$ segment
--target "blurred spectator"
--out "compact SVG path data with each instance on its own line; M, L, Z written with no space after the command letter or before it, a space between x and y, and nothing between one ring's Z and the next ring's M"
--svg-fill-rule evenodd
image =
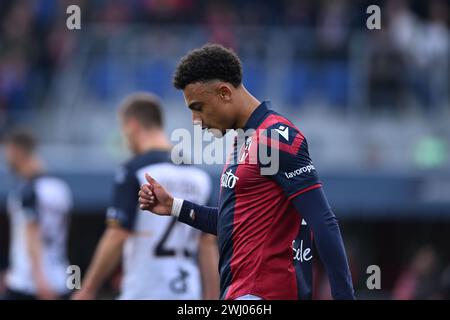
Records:
M21 121L20 116L31 106L26 93L30 86L31 75L30 73L31 65L35 60L34 49L36 45L31 30L32 30L33 16L30 8L25 1L17 1L10 9L5 16L1 23L0 44L0 110L3 110L3 123Z
M429 19L424 28L424 43L420 47L423 51L423 55L424 59L422 67L427 76L428 82L428 102L431 107L435 109L443 106L444 102L448 102L449 66L450 45L449 40L450 35L448 30L449 14L449 9L448 2L437 0L429 2Z
M191 18L194 14L194 3L199 1L191 0L139 0L138 7L142 7L146 15L144 18L144 22L149 22L154 24L169 23L183 23L190 22ZM194 15L197 17L199 15Z
M369 46L371 52L370 56L369 73L369 106L374 110L384 110L392 113L395 111L404 111L404 107L408 105L405 101L405 95L406 85L404 81L406 69L404 58L400 52L395 47L388 37L387 33L377 33L372 36Z
M5 113L5 121L14 122L18 120L21 111L25 111L29 106L29 102L26 95L29 66L23 52L18 49L17 50L9 52L0 57L0 104Z
M333 53L333 58L339 57L345 49L345 45L348 39L350 23L350 20L348 14L351 10L350 9L344 0L340 0L336 1L328 1L324 2L324 6L321 11L319 18L317 29L317 34L319 45L324 52Z
M234 31L234 27L237 22L237 16L234 10L225 2L220 2L218 3L212 2L207 8L205 20L207 28L209 29L210 37L209 41L215 43L219 43L229 48L237 49L237 45L236 32Z
M439 275L438 270L438 258L434 248L430 245L426 245L417 251L410 264L399 277L394 287L392 297L396 300L428 299L436 298L435 294L437 293L439 283L438 279Z
M409 87L409 92L417 99L419 104L434 109L441 107L446 101L446 96L448 81L449 36L448 29L448 6L444 1L436 0L430 1L428 7L428 20L420 20L411 9L408 2L404 0L388 1L386 7L389 24L388 29L392 46L392 54L400 54L399 58L405 69L400 74L403 82L403 78Z
M306 0L285 0L284 9L285 10L284 15L284 23L289 26L293 26L308 27L315 25L316 13L314 10L314 2Z
M264 56L271 44L269 36L272 27L295 27L285 31L300 35L291 38L291 53L287 50L285 59L293 58L285 76L288 80L285 104L295 105L310 104L310 96L320 104L346 106L349 101L351 68L350 51L353 32L364 25L365 11L369 1L355 5L348 0L328 1L299 0L265 1L248 0L244 3L239 1L173 0L119 0L105 1L67 0L55 2L46 0L32 1L28 0L10 1L1 2L0 55L0 128L11 122L23 121L28 111L40 108L49 89L55 72L65 65L80 43L79 33L69 32L65 29L66 7L71 4L78 4L82 9L82 23L107 26L101 29L110 36L137 23L156 26L174 26L186 24L197 26L204 34L197 40L216 42L240 51L256 53L255 66L265 66ZM372 57L369 61L369 101L375 108L386 107L390 112L393 106L403 112L406 105L411 105L411 98L420 106L440 111L448 103L449 59L448 3L443 0L434 0L418 6L416 1L406 0L384 1L383 11L383 32L371 32L368 36L373 48ZM269 75L256 68L252 75L249 70L249 78L264 91ZM105 45L96 42L93 50L97 51L110 48L106 38ZM243 32L239 29L240 25L260 28ZM170 39L171 31L164 29ZM114 68L115 64L109 64L106 68ZM254 37L247 37L254 31ZM304 28L300 33L298 27ZM100 83L97 87L105 87Z
M439 298L443 300L450 300L450 263L444 270L441 277L440 286L438 297Z
M385 10L388 21L388 35L389 33L393 45L396 49L405 53L410 53L416 36L419 22L410 7L408 2L404 0L394 0L386 2Z

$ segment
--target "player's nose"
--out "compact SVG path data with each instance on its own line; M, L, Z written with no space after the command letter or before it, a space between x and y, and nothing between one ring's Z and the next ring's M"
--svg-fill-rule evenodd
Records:
M201 118L198 117L193 115L192 120L192 122L194 126L197 125L202 126L202 122L203 123L201 119Z

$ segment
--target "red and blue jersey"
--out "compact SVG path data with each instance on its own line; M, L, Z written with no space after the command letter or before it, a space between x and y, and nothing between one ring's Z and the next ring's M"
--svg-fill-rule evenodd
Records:
M221 291L223 299L234 299L247 294L255 295L265 299L298 299L311 297L312 276L311 263L311 234L308 227L290 200L298 195L321 186L315 169L309 155L306 139L296 126L282 116L268 108L269 102L263 102L251 115L244 130L255 130L252 134L238 135L229 158L223 170L218 212L217 233L219 243L220 257L219 269L221 277ZM272 172L263 173L272 166Z
M205 207L184 200L180 208L175 213L180 221L204 231L218 236L220 253L219 270L221 278L221 299L234 299L247 295L254 295L266 299L310 299L312 295L312 260L311 249L312 235L309 228L314 231L314 242L327 271L332 293L334 299L355 299L351 276L337 219L329 205L313 164L309 156L307 142L302 133L287 119L268 109L268 102L263 102L252 114L243 130L239 130L232 150L221 176L221 192L218 208Z

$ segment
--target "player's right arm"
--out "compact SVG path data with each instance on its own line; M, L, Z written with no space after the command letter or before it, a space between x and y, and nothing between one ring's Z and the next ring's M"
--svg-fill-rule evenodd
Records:
M35 221L32 222L28 221L25 230L25 234L28 253L31 262L32 268L32 274L34 282L36 287L37 295L39 299L49 300L53 300L58 298L56 293L52 290L46 277L44 273L43 266L43 249L41 229L38 223Z
M29 185L24 191L22 203L23 209L25 213L26 224L25 231L26 249L30 260L33 280L36 287L36 293L39 299L52 300L57 299L57 295L51 288L48 280L45 275L43 265L43 241L42 232L40 224L39 214L37 208L37 195L32 185Z
M136 192L139 188L139 183L133 172L124 167L119 170L116 177L116 181L113 194L112 205L108 210L107 217L107 228L102 237L96 249L94 256L81 285L81 289L72 296L72 299L86 300L95 299L98 291L105 281L119 264L123 249L123 245L132 232L136 215Z
M161 185L157 181L147 174L144 174L148 183L141 186L139 193L139 202L141 210L148 210L155 214L168 216L172 215L178 217L178 220L204 232L217 235L217 228L218 208L204 206L198 205L189 201L175 198Z
M71 298L75 300L91 300L96 298L98 291L105 281L119 264L122 252L124 242L128 238L129 234L128 230L120 227L108 227L97 246L94 256L87 272L83 280L81 287Z

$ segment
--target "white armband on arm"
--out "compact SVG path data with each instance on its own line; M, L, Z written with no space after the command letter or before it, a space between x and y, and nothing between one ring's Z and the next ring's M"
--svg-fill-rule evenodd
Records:
M173 203L171 211L171 215L176 217L178 218L180 214L183 203L183 199L174 198L173 201Z

